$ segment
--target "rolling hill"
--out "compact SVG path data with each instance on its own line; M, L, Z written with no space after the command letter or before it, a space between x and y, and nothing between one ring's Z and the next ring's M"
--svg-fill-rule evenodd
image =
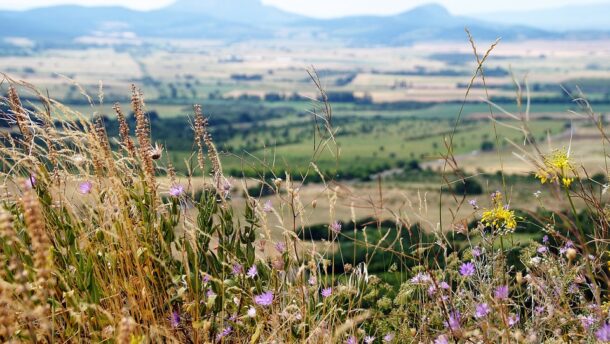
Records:
M164 9L152 11L136 11L118 7L57 6L24 11L0 11L0 37L25 37L44 44L68 44L78 37L95 34L111 33L116 30L133 33L140 37L217 39L229 41L249 39L268 39L281 36L308 37L337 39L350 44L377 45L401 45L421 41L464 39L463 29L468 26L479 39L493 39L500 37L506 40L533 38L559 38L560 34L527 26L518 26L453 15L440 5L424 5L400 14L389 16L357 16L326 20L312 19L285 12L274 7L262 4L259 0L180 0Z

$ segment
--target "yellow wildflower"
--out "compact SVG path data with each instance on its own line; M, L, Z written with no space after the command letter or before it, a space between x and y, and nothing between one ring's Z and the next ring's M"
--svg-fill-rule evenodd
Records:
M569 158L569 156L565 150L557 150L545 157L544 158L544 166L535 175L536 178L540 179L541 184L550 183L560 183L567 188L571 185L575 178L567 176L575 170Z
M494 206L492 209L485 210L482 215L481 222L482 224L500 232L500 234L514 232L517 226L517 219L513 211L503 204L502 199L502 195L499 191L492 195L492 199Z

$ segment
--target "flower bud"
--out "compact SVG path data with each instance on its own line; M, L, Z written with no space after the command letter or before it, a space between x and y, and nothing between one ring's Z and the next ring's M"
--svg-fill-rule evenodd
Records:
M518 285L524 284L523 283L523 276L522 272L517 272L516 277L516 281Z
M572 248L568 248L566 252L566 257L571 261L577 258L577 253L576 249Z

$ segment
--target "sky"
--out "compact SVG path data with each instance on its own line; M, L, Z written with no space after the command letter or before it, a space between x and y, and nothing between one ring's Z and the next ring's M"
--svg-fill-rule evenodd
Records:
M430 0L261 0L265 3L273 5L289 11L314 17L324 18L337 17L356 14L392 14L401 12L426 3L430 3ZM567 5L582 4L584 0L513 0L509 1L501 0L437 0L433 2L441 4L454 14L471 14L502 11L507 10L524 10L562 6ZM51 5L66 4L95 5L120 5L140 10L155 9L171 4L174 0L17 0L0 0L0 9L15 9L19 10ZM606 3L610 0L588 0L587 3Z

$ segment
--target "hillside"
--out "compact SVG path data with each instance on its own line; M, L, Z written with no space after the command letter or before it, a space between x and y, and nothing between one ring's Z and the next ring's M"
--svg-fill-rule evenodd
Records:
M427 5L393 16L359 16L325 20L318 20L287 13L271 6L264 5L256 0L241 0L223 4L218 0L195 1L191 0L181 0L165 9L144 12L115 7L56 6L25 11L0 11L0 29L3 37L25 37L39 42L61 44L81 36L114 34L124 32L134 33L141 38L151 37L185 39L220 39L228 41L250 39L269 39L281 36L336 38L352 44L400 45L421 41L463 39L463 27L469 27L481 39L494 39L501 36L504 40L534 38L554 38L557 34L521 26L501 25L467 17L455 16L439 5Z

